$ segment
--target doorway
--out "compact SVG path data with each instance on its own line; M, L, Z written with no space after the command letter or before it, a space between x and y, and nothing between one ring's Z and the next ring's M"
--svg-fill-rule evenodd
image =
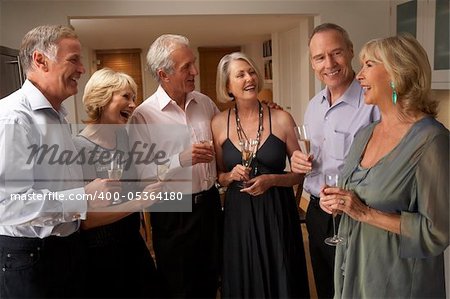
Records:
M117 71L123 72L129 75L133 78L137 85L136 106L143 102L143 84L141 68L141 49L122 49L120 50L96 50L96 59L97 70L107 67Z
M18 50L0 46L0 99L7 96L15 91L20 88L24 81L24 75L23 75L19 59L19 52Z
M238 46L233 47L198 47L199 57L199 63L201 80L200 84L201 92L207 95L214 101L217 106L221 111L225 110L229 108L234 104L230 103L222 103L217 101L216 92L216 77L217 67L220 60L224 55L239 51L242 49Z

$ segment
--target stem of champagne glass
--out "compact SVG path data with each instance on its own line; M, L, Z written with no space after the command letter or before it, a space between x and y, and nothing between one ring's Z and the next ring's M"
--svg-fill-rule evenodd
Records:
M333 213L332 217L333 227L333 233L335 239L336 236L336 232L335 217L336 217L334 213Z

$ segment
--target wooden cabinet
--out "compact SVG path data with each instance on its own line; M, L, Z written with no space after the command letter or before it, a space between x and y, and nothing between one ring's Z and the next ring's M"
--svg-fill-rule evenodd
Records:
M391 2L391 34L397 34L401 32L408 32L415 36L423 46L427 52L432 69L432 89L450 89L450 50L449 31L450 25L449 21L450 3L448 0L396 0Z

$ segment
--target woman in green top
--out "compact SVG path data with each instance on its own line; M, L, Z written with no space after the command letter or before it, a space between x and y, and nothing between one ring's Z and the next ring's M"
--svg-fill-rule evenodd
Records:
M321 207L330 214L334 209L343 213L338 234L345 238L345 242L337 247L335 270L335 298L420 298L445 297L444 251L449 244L449 131L435 119L437 112L437 102L430 97L431 71L426 52L412 36L404 35L369 41L363 48L360 54L362 68L357 77L364 89L366 103L377 105L381 113L381 120L361 130L356 137L346 161L342 174L341 188L323 188L320 201Z

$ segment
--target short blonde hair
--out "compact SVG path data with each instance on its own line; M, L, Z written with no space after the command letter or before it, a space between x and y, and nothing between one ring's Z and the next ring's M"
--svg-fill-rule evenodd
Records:
M364 45L359 55L361 62L369 59L384 65L395 87L398 97L397 103L400 107L403 114L411 116L421 112L434 117L437 115L438 101L431 99L431 69L427 54L425 50L413 36L409 34L401 34L401 35L378 39L371 40Z
M128 87L132 89L134 96L137 94L137 85L131 76L122 72L117 72L109 68L104 68L99 70L98 70L91 76L84 89L83 102L88 118L84 123L92 124L98 122L105 106L112 100L113 93Z
M217 68L216 86L217 100L221 102L229 102L235 99L228 93L228 88L230 72L229 67L231 61L242 60L248 63L255 71L257 75L258 79L258 92L260 92L264 84L263 79L259 70L251 59L242 52L233 52L233 53L225 55L220 61Z

